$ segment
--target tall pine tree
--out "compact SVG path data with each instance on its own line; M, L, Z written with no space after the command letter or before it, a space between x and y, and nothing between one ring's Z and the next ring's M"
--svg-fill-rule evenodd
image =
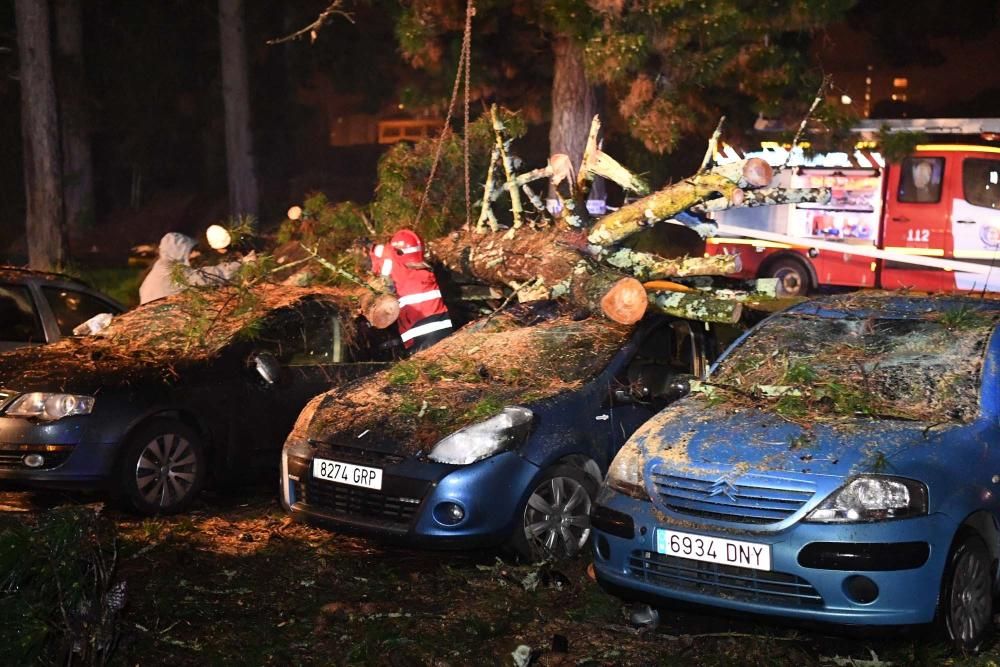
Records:
M748 125L758 113L801 112L800 102L812 99L821 76L808 66L808 46L823 26L842 17L855 0L714 0L705 3L688 0L478 0L474 28L473 80L480 94L514 106L534 109L542 86L548 84L548 118L552 120L550 152L566 152L578 160L592 114L598 110L594 100L604 98L603 110L612 128L627 132L654 153L669 153L687 132L707 132L722 113L734 117L734 126ZM445 79L454 73L458 58L465 3L458 0L406 0L396 28L402 52L410 64Z

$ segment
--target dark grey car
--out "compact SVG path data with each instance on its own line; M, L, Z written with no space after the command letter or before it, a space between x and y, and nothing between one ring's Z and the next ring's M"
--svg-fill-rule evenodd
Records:
M52 343L72 334L74 328L99 313L119 314L127 310L124 306L113 299L93 289L83 282L65 275L24 269L0 266L0 352L28 345Z

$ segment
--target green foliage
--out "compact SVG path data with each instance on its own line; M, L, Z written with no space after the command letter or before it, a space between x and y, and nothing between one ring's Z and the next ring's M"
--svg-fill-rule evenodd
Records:
M816 380L817 374L815 370L809 365L800 361L796 361L789 364L784 377L784 382L791 384L810 384Z
M899 162L913 153L917 146L928 141L927 135L921 132L890 132L886 126L880 130L877 142L882 154L888 162Z
M946 329L953 330L966 330L984 326L990 321L989 317L979 308L962 303L959 307L942 312L938 318L938 322L943 325Z
M463 419L473 423L493 416L499 413L505 405L503 401L493 396L485 396L468 409L463 417Z
M417 217L439 143L437 138L411 144L398 143L380 159L378 170L378 190L371 208L371 216L379 234L386 235L403 228L412 228L425 239L433 239L464 224L466 219L464 192L464 147L461 135L449 132L441 146L441 155L419 223ZM492 147L496 141L488 114L483 114L469 127L469 151L472 210L470 214L473 220L478 219L478 208L474 205L482 195L480 183L484 181ZM524 135L526 128L523 120L515 114L501 109L500 119L510 137L515 139Z
M507 96L502 102L526 109L538 106L534 76L550 76L548 68L539 67L539 61L555 58L544 53L561 38L573 40L581 49L589 80L604 86L609 108L618 114L604 119L609 132L622 129L655 153L673 152L684 135L708 133L722 114L730 118L730 127L747 128L759 111L791 120L802 116L821 80L807 57L814 32L841 18L856 0L746 2L735 0L696 3L671 0L637 3L614 0L557 0L550 2L520 2L497 0L477 5L475 45L502 39L503 47L485 58L500 65L486 68L484 85ZM463 3L410 3L398 18L396 34L405 57L415 66L449 81L455 74L452 65L461 37Z
M805 398L801 396L786 394L779 399L775 405L775 411L779 414L790 419L796 419L801 418L807 415L809 411L809 405Z
M396 386L401 386L414 384L420 377L420 368L417 363L411 360L406 360L398 363L391 367L387 377L389 384Z
M114 524L87 508L58 508L41 515L36 525L15 523L0 530L0 624L9 630L5 635L9 640L0 644L0 661L4 664L106 664L114 650L118 635L117 619L124 602L124 585L115 582L116 540Z
M254 216L248 215L232 216L220 223L230 234L232 247L238 247L247 241L252 239L256 236L258 227L258 221Z
M282 244L295 240L311 247L319 245L323 255L332 256L347 249L355 240L368 234L364 207L351 201L331 204L323 193L312 193L304 202L301 220L286 220L279 229L277 241Z

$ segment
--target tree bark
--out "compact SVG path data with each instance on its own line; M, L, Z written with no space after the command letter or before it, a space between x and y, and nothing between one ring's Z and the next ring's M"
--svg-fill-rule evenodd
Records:
M742 305L738 300L715 298L709 295L668 291L650 293L648 297L652 309L674 316L701 321L732 324L739 321L742 311Z
M626 248L620 248L604 258L609 265L622 270L642 281L646 281L672 277L703 276L725 275L742 271L740 255L719 255L707 257L687 257L668 259L650 254L637 252Z
M520 288L529 283L544 290L549 297L563 297L592 312L601 312L610 319L627 324L641 319L647 308L644 288L636 279L587 260L576 248L583 247L582 235L554 227L542 230L523 229L513 236L502 233L457 232L429 243L430 257L450 271L486 283Z
M57 87L62 146L63 187L66 225L69 235L81 236L88 221L93 219L93 174L89 119L83 58L81 5L79 0L55 0L56 47L58 56L57 67Z
M50 48L49 12L47 2L40 0L16 0L15 8L20 66L24 176L26 195L26 231L29 266L39 269L53 269L64 263L67 257L65 228L63 222L63 202L57 109Z
M555 36L552 44L554 59L553 83L551 96L552 116L549 138L551 155L562 153L568 155L575 169L581 163L592 119L596 112L596 97L585 73L582 47L569 36Z
M251 122L243 0L219 0L219 13L222 79L225 116L226 148L230 210L232 215L258 215L258 188L255 168Z

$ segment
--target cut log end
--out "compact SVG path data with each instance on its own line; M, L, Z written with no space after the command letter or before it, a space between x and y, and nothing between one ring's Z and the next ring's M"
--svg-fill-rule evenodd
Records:
M634 278L626 277L616 282L605 294L600 301L602 311L607 318L619 323L629 325L638 322L646 312L648 301L647 294L641 282Z
M395 296L387 294L382 294L363 300L361 305L362 311L365 317L371 325L377 329L384 329L392 325L397 319L399 315L399 303Z
M764 187L770 184L773 177L773 170L767 162L760 158L751 158L745 161L743 168L743 178L747 184L753 187Z

